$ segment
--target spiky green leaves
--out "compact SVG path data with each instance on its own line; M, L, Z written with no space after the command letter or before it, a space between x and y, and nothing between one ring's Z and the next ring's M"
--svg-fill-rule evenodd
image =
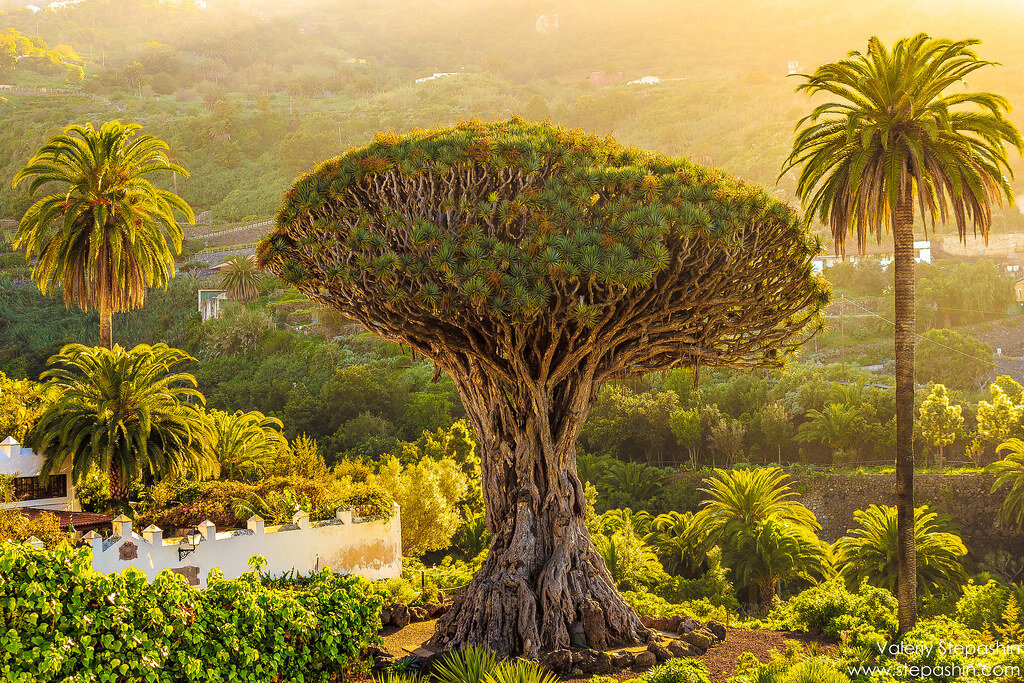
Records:
M705 315L704 331L681 333L677 341L691 345L700 337L728 340L709 353L721 358L729 346L771 357L821 308L823 285L812 276L809 263L820 245L803 230L795 213L760 190L683 159L671 159L577 132L515 119L496 123L467 122L452 128L382 135L372 144L327 162L299 180L287 194L274 232L258 246L259 263L306 292L364 321L387 319L399 338L402 322L420 321L419 331L437 328L436 320L459 326L551 322L551 333L567 324L578 330L618 329L609 322L624 311L630 298L643 303L630 328L636 334L646 320L684 320L693 325ZM671 324L658 332L666 338L651 347L659 359L670 359L667 337L676 338ZM742 339L763 329L771 331L762 346ZM766 316L751 315L752 306L761 306ZM703 313L687 304L701 300Z

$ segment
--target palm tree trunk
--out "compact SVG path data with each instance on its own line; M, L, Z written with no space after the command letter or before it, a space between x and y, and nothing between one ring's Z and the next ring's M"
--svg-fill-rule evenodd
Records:
M110 307L105 301L101 301L99 308L100 326L100 346L106 349L110 349L112 345L112 317Z
M893 229L895 281L895 335L896 421L896 493L898 533L897 546L898 577L897 586L899 629L901 634L913 628L917 619L916 594L916 554L914 530L914 467L913 434L915 381L914 376L915 315L913 227L914 212L910 188L896 205Z
M124 480L118 465L112 462L108 473L110 493L111 500L116 502L123 506L127 506L129 493L127 484Z

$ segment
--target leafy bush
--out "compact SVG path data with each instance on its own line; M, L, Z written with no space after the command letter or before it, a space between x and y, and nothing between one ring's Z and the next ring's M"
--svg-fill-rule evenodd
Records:
M898 626L896 618L897 601L889 591L862 582L858 593L851 593L838 576L798 594L772 612L768 619L778 628L809 631L839 638L846 631L872 631L878 633L895 633Z
M980 631L990 630L998 623L1006 606L1010 593L1009 589L990 579L987 583L980 585L970 582L964 587L963 594L956 604L954 616L957 621L966 627Z
M650 669L638 678L645 683L710 683L710 675L707 668L701 661L694 659L673 659Z
M53 548L63 543L67 543L71 540L55 515L45 513L29 518L16 508L0 509L0 541L9 540L17 543L21 543L33 536L43 542L45 547Z
M200 680L214 682L328 681L350 679L366 670L360 655L366 646L377 641L381 600L363 578L337 576L322 570L305 588L283 591L265 588L254 571L229 581L217 570L211 572L206 590L191 587L177 574L162 572L150 584L143 573L131 569L111 575L93 572L90 552L64 546L52 552L0 543L0 618L5 625L18 625L0 633L0 678L8 683L44 683L60 681L140 681L170 683Z
M643 592L624 591L620 594L639 616L662 617L668 617L680 615L691 616L698 619L708 619L725 620L729 610L704 598L680 603L671 603L652 593Z

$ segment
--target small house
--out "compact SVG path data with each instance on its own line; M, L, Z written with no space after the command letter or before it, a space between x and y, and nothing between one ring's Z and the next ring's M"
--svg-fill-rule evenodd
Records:
M13 478L14 502L0 503L2 507L30 508L47 511L80 511L81 509L75 494L75 490L71 475L71 458L66 458L62 471L50 475L44 486L39 477L44 459L29 448L23 447L12 435L0 442L0 473Z
M198 310L201 316L201 320L204 322L212 318L218 318L220 311L220 303L227 299L226 290L202 289L198 289Z

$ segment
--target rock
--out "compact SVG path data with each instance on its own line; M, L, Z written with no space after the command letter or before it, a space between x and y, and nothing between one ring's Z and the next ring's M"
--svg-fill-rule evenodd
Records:
M604 614L598 601L590 599L584 602L581 608L581 619L587 646L595 650L602 651L607 647L607 633Z
M593 649L588 649L581 652L582 657L578 667L585 673L596 674L609 673L614 670L611 660L610 655L606 652Z
M380 618L382 627L386 627L390 625L392 621L394 605L386 605L382 607L381 612Z
M409 608L406 605L398 604L393 607L390 623L393 625L401 628L409 625L410 621L411 621Z
M427 602L422 607L426 614L426 619L435 619L443 615L448 610L443 604L431 602Z
M372 659L375 668L385 666L389 666L394 657L391 654L382 648L377 646L368 646L363 653L363 659Z
M426 610L420 606L409 607L410 621L413 622L417 622L426 621L428 617Z
M676 628L672 632L679 634L689 633L699 628L699 623L690 617L687 617L680 620Z
M672 654L662 643L655 641L649 644L647 648L648 651L655 656L658 662L663 662L672 658Z
M638 669L647 669L657 663L657 658L651 651L643 651L636 654L634 662L634 667Z
M641 622L645 627L669 633L675 633L677 627L681 619L678 615L673 617L641 617Z
M621 651L623 652L614 653L610 656L613 668L624 669L632 667L635 661L635 655L628 651Z
M539 662L544 666L556 674L564 674L569 673L572 667L572 652L567 649L562 649L544 653L539 657Z
M716 621L707 621L706 627L715 637L720 642L724 642L726 639L726 627L722 624Z
M701 629L693 632L681 635L680 639L689 644L699 649L703 655L711 646L714 640L713 636L706 629Z
M677 640L673 640L668 643L667 648L674 657L683 658L692 656L690 646Z

